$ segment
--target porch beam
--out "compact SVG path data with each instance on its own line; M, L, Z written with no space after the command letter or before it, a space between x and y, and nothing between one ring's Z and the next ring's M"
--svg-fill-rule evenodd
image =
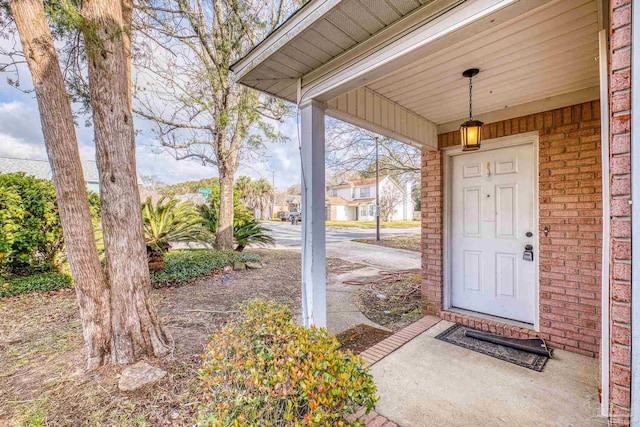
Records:
M326 279L325 206L325 104L312 100L300 104L301 124L302 187L302 311L303 325L308 327L314 325L320 327L326 327L327 322L326 293Z
M376 80L418 60L426 57L443 48L465 40L481 31L497 26L509 20L524 15L552 0L468 0L461 3L449 2L449 8L437 11L424 9L425 13L432 12L423 17L424 21L418 23L393 37L387 37L374 46L368 46L364 49L358 45L320 68L311 72L302 78L302 99L316 99L324 102Z
M437 150L437 128L435 124L368 88L362 87L327 102L327 114L340 120L385 136L423 149L427 148Z

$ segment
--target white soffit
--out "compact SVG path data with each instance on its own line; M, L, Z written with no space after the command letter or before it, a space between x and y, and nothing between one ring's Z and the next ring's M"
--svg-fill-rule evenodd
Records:
M297 79L326 63L422 6L439 1L440 0L341 0L336 6L299 33L295 35L282 46L270 53L252 69L241 76L240 82L248 86L294 102L296 101ZM234 70L246 59L243 59L233 66Z
M464 118L468 115L468 79L463 78L461 72L468 68L480 68L481 72L474 80L473 106L475 116L576 92L597 93L591 88L597 88L599 83L598 66L598 14L596 0L562 0L549 4L426 57L366 86L390 100L437 124L441 124Z

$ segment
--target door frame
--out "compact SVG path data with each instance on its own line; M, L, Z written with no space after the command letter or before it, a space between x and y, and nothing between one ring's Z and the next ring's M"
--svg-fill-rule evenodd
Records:
M451 260L451 252L452 248L451 239L452 215L451 202L452 168L451 163L454 157L472 153L483 152L512 147L531 144L534 154L533 162L534 178L533 182L534 212L533 222L535 227L533 247L535 255L534 260L535 279L534 318L533 330L539 331L540 314L539 309L539 261L540 257L539 232L539 133L535 131L510 136L490 139L482 141L482 146L479 150L468 153L462 152L460 146L453 146L442 149L443 161L443 171L442 175L443 181L443 311L452 309ZM523 322L501 318L493 315L485 315L496 319L503 323L511 323L521 326ZM476 312L468 311L472 314Z

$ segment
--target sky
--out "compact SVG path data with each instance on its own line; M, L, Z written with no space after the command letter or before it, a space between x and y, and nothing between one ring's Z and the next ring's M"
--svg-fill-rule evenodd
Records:
M47 159L36 99L34 92L26 93L7 84L7 78L15 78L11 73L0 73L0 157L46 160ZM168 152L161 148L151 133L152 123L142 118L135 118L135 126L138 133L136 143L136 158L138 174L153 176L168 184L217 176L217 171L215 167L203 165L192 160L177 160ZM300 156L298 146L296 118L288 118L284 123L274 122L280 131L289 138L287 142L267 143L264 152L258 161L252 160L251 165L242 165L235 176L249 175L253 178L264 178L271 182L275 171L275 185L278 192L300 182ZM93 128L84 126L85 117L80 116L76 130L81 158L88 160L95 160L95 147L93 137ZM21 89L27 91L32 88L30 72L26 66L20 66L20 75Z

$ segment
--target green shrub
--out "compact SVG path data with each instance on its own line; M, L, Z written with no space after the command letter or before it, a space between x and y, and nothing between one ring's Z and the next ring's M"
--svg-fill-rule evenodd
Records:
M63 236L55 196L55 190L51 182L20 173L0 174L0 274L18 274L25 275L34 273L51 271L57 269L57 257L63 248Z
M20 277L0 278L0 298L28 293L35 291L50 291L62 288L71 288L72 280L71 275L59 273L42 273L29 276Z
M372 377L364 367L362 360L349 351L341 351L337 340L324 329L300 327L296 324L289 309L279 304L253 300L241 306L241 314L225 325L221 331L213 336L204 357L204 366L199 372L204 392L202 404L199 409L199 426L321 426L362 425L357 422L349 425L344 418L362 406L368 410L374 409L376 388Z
M194 242L201 241L206 242L211 240L210 235L202 224L202 219L191 202L181 202L176 199L167 200L163 197L154 205L149 197L142 205L142 212L146 244L159 253L165 253L171 248L171 242Z
M235 262L257 261L260 258L254 254L247 254L229 251L212 251L204 249L196 250L175 250L164 254L165 269L161 272L151 272L151 282L156 287L169 284L183 284L188 283L199 277L208 275L216 269L220 269Z
M275 240L268 234L270 230L257 221L253 213L241 202L237 198L234 201L234 218L233 233L236 244L235 251L242 252L248 244L267 245L275 245ZM213 236L217 230L218 215L219 208L217 199L211 199L210 205L203 204L198 206L198 210L201 216L202 224Z
M267 245L275 245L275 240L268 233L270 229L262 225L263 224L254 219L243 224L242 225L234 226L234 238L237 244L235 250L241 253L248 244Z
M208 197L209 204L198 205L197 208L202 218L202 222L206 229L213 235L215 235L217 231L219 210L219 188L214 189L214 193ZM247 222L255 219L254 213L240 201L238 192L234 192L234 229L238 226Z

